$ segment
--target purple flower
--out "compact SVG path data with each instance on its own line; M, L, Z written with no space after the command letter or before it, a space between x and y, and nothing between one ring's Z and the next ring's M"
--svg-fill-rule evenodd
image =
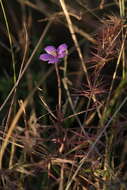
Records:
M67 54L67 46L66 44L62 44L60 45L59 45L57 49L53 46L48 46L43 49L47 52L45 53L40 55L39 59L43 61L48 61L48 63L58 63L62 57L63 59Z

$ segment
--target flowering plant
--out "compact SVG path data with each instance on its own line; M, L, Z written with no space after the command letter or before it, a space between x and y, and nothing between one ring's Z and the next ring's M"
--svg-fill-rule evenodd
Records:
M49 64L58 63L62 57L63 59L67 54L67 45L65 43L60 45L59 44L58 48L56 48L53 46L48 46L43 49L47 52L42 54L41 54L39 58L40 58L40 60L44 61L48 61Z

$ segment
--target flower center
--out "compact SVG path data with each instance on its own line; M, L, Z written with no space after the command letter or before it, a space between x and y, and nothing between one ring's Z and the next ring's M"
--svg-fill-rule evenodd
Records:
M57 57L57 53L54 49L54 51L51 51L50 54L55 57Z

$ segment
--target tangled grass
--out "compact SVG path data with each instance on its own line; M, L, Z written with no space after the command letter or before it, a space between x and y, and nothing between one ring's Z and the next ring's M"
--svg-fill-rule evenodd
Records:
M0 0L1 17L0 24L1 37L0 42L1 62L0 91L1 95L0 100L0 119L1 123L0 132L0 189L3 190L70 190L127 190L127 182L127 108L127 54L126 56L127 33L126 16L127 4L126 0L112 1L109 3L102 0L98 1L76 0L74 1L56 0L43 1L37 0L32 2L30 1L16 0L12 3L8 1ZM65 42L68 46L68 54L61 63L49 64L40 61L39 57L46 45L53 45L57 46Z

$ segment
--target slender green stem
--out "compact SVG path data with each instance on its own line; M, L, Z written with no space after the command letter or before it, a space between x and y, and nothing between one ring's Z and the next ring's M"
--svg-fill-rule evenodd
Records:
M58 109L61 113L61 83L59 70L58 65L58 63L55 63L55 68L57 77L58 89Z
M0 4L2 9L3 14L6 26L8 35L10 46L12 59L13 69L14 75L14 80L13 78L14 81L14 85L16 81L16 76L15 63L15 59L13 49L13 45L11 36L9 26L8 21L5 10L3 4L2 0L0 0Z

